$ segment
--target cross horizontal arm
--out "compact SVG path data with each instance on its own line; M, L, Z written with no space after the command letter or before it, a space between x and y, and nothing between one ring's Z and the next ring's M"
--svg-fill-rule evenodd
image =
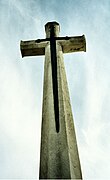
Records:
M20 46L22 57L29 56L44 55L45 55L45 48L47 44L47 41L36 43L36 40L31 40L29 41L22 41L20 42Z
M69 53L73 52L86 51L86 43L85 36L83 35L81 36L71 37L65 36L67 37L55 37L55 41L56 39L57 41L62 47L63 54L64 53ZM41 55L45 55L45 48L47 44L50 40L50 38L45 38L47 39L41 39L26 41L21 41L20 45L22 57L29 56Z
M71 37L67 38L69 37L66 38L65 36L65 39L59 40L60 45L61 43L63 53L69 53L82 51L86 51L86 43L85 36L83 35L81 36Z

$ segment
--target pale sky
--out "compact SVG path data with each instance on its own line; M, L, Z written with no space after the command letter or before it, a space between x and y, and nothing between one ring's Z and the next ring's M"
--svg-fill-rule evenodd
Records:
M64 55L64 59L68 82L76 132L78 146L82 172L84 180L88 180L92 179L101 180L110 179L110 109L110 82L109 78L110 74L110 0L26 0L0 0L0 82L0 179L38 179L39 175L40 142L42 111L43 82L44 66L44 57L30 57L22 59L20 51L20 40L27 40L45 38L45 34L44 25L49 21L57 21L60 25L60 36L68 36L85 35L87 44L87 52L73 53Z

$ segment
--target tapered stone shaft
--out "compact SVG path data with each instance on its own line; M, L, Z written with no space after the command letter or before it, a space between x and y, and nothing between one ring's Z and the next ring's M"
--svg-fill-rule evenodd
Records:
M48 42L45 48L45 57L44 76L43 99L42 119L41 140L40 164L40 171L39 178L42 179L82 179L82 175L81 170L79 158L77 145L74 125L71 107L66 76L64 65L62 47L60 43L56 41L57 61L57 73L58 87L59 109L59 123L60 129L58 133L56 131L55 123L54 102L53 95L52 76L51 59L50 46L50 42ZM46 35L48 39L50 35L50 33L51 23L47 23L45 27L46 27ZM55 36L58 36L59 32L59 25L58 23L54 23Z

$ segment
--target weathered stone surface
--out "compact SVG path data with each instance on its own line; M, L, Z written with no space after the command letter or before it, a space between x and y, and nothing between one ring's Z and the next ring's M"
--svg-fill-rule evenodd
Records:
M43 101L42 122L41 146L40 167L40 179L82 179L81 169L80 164L78 152L76 139L74 126L70 101L67 83L66 76L63 59L63 54L61 45L57 42L57 61L58 69L57 73L58 77L58 85L59 103L60 129L59 133L56 132L55 123L54 111L53 98L52 81L51 62L50 51L50 47L49 43L48 43L45 49L45 65L44 70L45 68L44 77L44 82Z
M63 53L70 53L75 52L86 51L86 44L85 37L83 34L82 36L76 37L56 37L56 41L62 46L62 49ZM45 55L45 48L49 40L49 38L45 38L47 39L41 39L26 41L21 41L20 46L22 57L29 56L33 56L37 55L37 56L41 55Z
M29 56L41 55L45 55L45 47L47 43L48 42L43 42L37 43L36 40L31 40L29 41L21 41L20 46L22 57Z
M76 139L75 131L70 101L65 71L63 57L63 53L69 53L73 52L86 51L86 43L84 35L75 37L58 37L60 28L58 23L54 22L51 22L46 24L45 28L46 32L46 39L40 39L28 41L21 41L20 45L22 57L28 56L43 55L45 54L44 78L43 98L42 119L41 142L40 165L40 169L39 178L42 179L82 179L82 176L80 164ZM51 61L50 44L50 30L52 25L54 25L54 36L56 39L57 49L57 72L59 103L59 113L60 131L57 133L55 125L55 118L54 109L53 94Z
M58 23L54 22L51 24L54 24L55 28L55 36L57 43L59 43L61 45L63 53L70 53L75 52L86 51L86 42L85 37L84 35L80 36L72 37L58 37L59 35L59 31L60 29ZM50 39L49 40L50 36L50 23L47 23L45 27L46 33L46 39L41 39L26 41L21 41L20 46L22 57L29 56L33 56L37 55L37 56L41 55L45 55L45 48Z

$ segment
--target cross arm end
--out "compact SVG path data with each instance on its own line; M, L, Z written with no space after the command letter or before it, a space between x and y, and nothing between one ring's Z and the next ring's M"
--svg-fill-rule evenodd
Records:
M60 43L62 47L63 53L67 53L78 52L82 51L86 52L86 39L84 35L80 36L70 37L66 37L62 40L59 40L59 44Z
M24 41L21 40L20 45L20 47L22 58L26 56L38 56L46 54L45 53L45 47L47 43L46 41L44 42L36 42L36 40Z

